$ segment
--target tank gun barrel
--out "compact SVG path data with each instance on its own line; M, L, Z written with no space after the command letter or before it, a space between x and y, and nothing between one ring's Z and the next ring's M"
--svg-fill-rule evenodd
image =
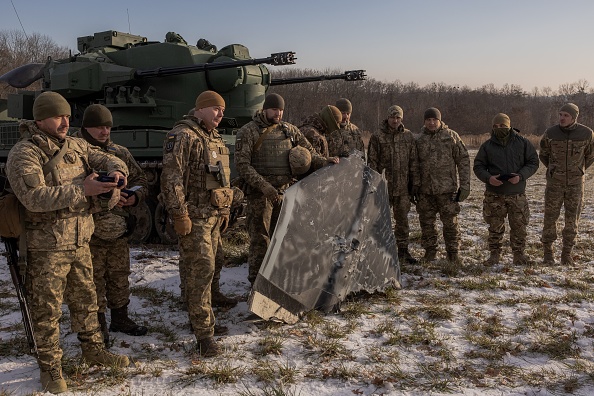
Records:
M251 65L256 65L265 63L275 66L294 64L296 59L295 52L288 51L288 52L273 53L270 57L263 58L239 60L235 61L214 62L187 66L171 67L163 67L146 70L139 70L135 71L134 76L136 78L148 78L170 76L198 72L223 69Z
M272 79L270 83L271 86L278 85L286 85L291 84L329 80L342 79L346 81L354 81L365 80L366 78L365 70L354 70L348 71L342 74L330 75L312 76L306 77L286 78Z

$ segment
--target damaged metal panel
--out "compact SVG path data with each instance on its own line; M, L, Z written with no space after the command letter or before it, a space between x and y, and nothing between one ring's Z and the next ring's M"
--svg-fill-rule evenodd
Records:
M320 309L326 312L330 311L350 293L364 290L368 292L382 291L389 287L400 288L400 272L395 239L391 225L391 215L386 178L365 165L360 155L352 155L347 158L341 158L339 164L324 167L289 188L284 194L283 205L275 231L251 293L249 303L250 311L264 319L277 319L289 323L296 323L302 314L313 309Z

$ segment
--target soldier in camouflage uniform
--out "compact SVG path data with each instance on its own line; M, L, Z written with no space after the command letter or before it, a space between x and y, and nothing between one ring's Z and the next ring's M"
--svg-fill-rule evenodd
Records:
M398 255L400 260L404 260L412 264L418 263L416 259L411 255L408 249L409 241L409 229L408 216L411 205L418 193L420 182L419 176L417 152L415 139L410 130L406 129L402 123L403 111L399 106L394 105L388 108L387 118L383 120L379 132L373 134L370 139L367 156L369 166L380 173L385 172L388 183L388 190L395 221L395 235L398 247Z
M23 121L20 125L21 139L10 151L7 162L7 175L13 191L25 208L25 225L22 238L26 238L26 250L19 253L27 259L26 278L26 290L37 347L37 359L41 372L41 381L44 392L59 393L66 391L67 386L62 374L61 360L63 353L59 345L62 304L66 300L70 313L72 331L77 332L81 345L83 359L90 364L123 367L130 365L127 356L112 354L105 349L97 317L97 303L89 243L93 230L91 197L111 192L110 207L114 206L120 193L116 188L118 179L126 180L127 168L122 161L97 149L82 139L67 136L71 111L69 104L62 96L54 92L44 92L35 99L33 107L34 121ZM99 182L93 169L102 169L115 178L115 182Z
M110 134L113 123L111 112L104 105L94 104L87 107L84 113L82 127L77 136L98 147L103 151L119 158L127 165L129 172L127 189L120 192L120 202L111 210L104 210L93 215L95 226L95 231L91 239L90 246L93 262L94 282L96 287L98 303L98 318L106 345L109 345L109 335L105 313L108 306L111 311L111 324L109 330L135 336L141 336L147 334L147 327L139 325L129 318L127 308L130 300L130 286L128 278L130 274L130 256L128 236L132 231L134 217L128 210L142 202L148 192L148 188L146 176L127 148L114 143L110 140Z
M225 326L216 326L211 300L211 285L215 268L215 259L221 231L225 230L228 224L233 192L229 184L230 173L229 162L229 151L216 129L222 119L225 107L224 99L215 91L204 91L197 98L194 112L175 124L173 129L169 132L164 143L163 168L161 176L161 192L160 199L173 220L175 230L179 238L178 243L180 254L180 275L187 304L191 327L197 339L197 349L201 356L209 357L221 354L221 348L213 337L228 332Z
M340 124L342 120L342 115L339 109L332 105L328 105L323 107L321 111L305 118L299 128L302 134L306 137L318 154L327 158L330 156L328 147L327 136L340 128Z
M554 257L553 244L557 237L556 223L560 215L561 207L565 208L565 224L562 233L562 244L561 265L573 265L572 251L578 231L578 224L583 202L585 171L594 163L594 138L592 129L578 123L579 107L572 103L566 103L559 111L559 124L548 128L541 139L539 157L547 169L546 176L544 221L541 242L543 243L544 263L550 265L555 263Z
M460 210L459 202L463 201L470 195L470 164L468 152L458 134L441 121L441 112L435 108L428 108L424 114L424 125L416 142L418 155L421 181L417 206L422 235L422 244L425 249L424 261L435 261L437 250L437 240L436 219L438 213L443 226L443 234L447 256L449 262L459 262L460 235L457 217Z
M317 169L329 162L338 163L338 158L331 157L327 159L317 153L309 142L295 126L281 121L284 109L284 99L278 94L269 94L265 99L263 109L255 113L251 121L240 129L237 135L235 150L235 163L238 173L247 183L246 193L247 199L246 220L250 237L250 249L248 259L249 270L248 279L253 286L275 228L281 208L283 192L296 181L296 177L306 173L310 166L306 160L301 169L294 165L292 157L294 152L301 155L305 152L310 154L312 168Z
M330 157L331 156L345 157L349 155L352 150L358 150L363 157L365 149L363 141L361 137L361 132L357 126L349 121L352 113L352 104L347 98L342 98L337 100L335 108L338 108L342 115L342 120L339 125L340 129L330 132L326 137Z
M505 218L508 217L510 229L510 242L513 255L513 265L525 265L529 261L524 253L530 214L528 203L525 193L527 179L537 171L539 165L538 156L534 147L528 140L519 134L517 129L511 127L511 120L506 114L500 113L492 119L492 127L491 138L481 145L475 158L473 170L477 178L485 183L486 187L483 204L483 216L489 227L488 243L490 254L486 264L494 265L500 262L501 258L503 237L505 232Z

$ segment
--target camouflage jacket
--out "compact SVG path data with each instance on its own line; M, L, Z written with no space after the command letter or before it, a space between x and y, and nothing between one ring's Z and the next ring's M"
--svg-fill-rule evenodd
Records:
M526 184L526 180L536 172L539 166L538 156L532 143L512 129L505 145L493 135L481 145L477 154L474 160L473 170L477 178L486 184L486 190L497 194L506 195L520 194L525 192ZM508 181L503 181L503 184L499 186L493 186L489 182L492 175L501 175L515 173L520 175L520 182L513 184Z
M251 122L243 126L237 133L234 158L237 171L240 177L242 177L248 185L248 189L247 193L254 191L261 192L267 185L280 186L279 190L283 191L296 181L291 175L281 176L266 176L260 175L252 165L252 158L254 154L256 144L263 129L273 126L266 120L262 111L258 111L254 115ZM276 124L275 129L286 128L294 137L294 146L298 145L303 147L310 151L312 158L311 168L315 170L324 166L327 160L316 152L310 143L304 136L297 127L289 123L281 122L280 124Z
M83 183L85 179L93 170L119 171L127 176L129 170L121 160L105 153L81 139L68 136L62 143L38 129L34 121L24 121L20 125L22 139L10 150L7 162L7 173L11 187L19 200L26 207L25 225L28 250L73 250L88 243L94 230L93 220L90 212L91 200L85 196ZM50 173L44 176L43 167L60 149L63 144L68 144L68 148L64 156L54 169L55 176Z
M103 144L97 147L101 150L109 154L114 155L125 163L129 171L126 188L141 187L135 190L136 200L135 206L144 201L148 193L148 184L146 176L143 170L126 147L116 144L110 140ZM110 210L103 210L93 215L95 226L95 236L104 239L112 240L121 237L127 230L127 224L126 219L129 215L128 213L131 207L121 207L117 206ZM85 139L83 133L79 130L75 136ZM88 142L92 144L95 142Z
M342 157L347 156L354 149L358 150L364 155L364 145L359 128L355 125L349 122L345 126L341 126L341 128L331 133L326 136L328 147L329 156L335 156Z
M370 167L380 173L385 170L390 197L397 196L409 195L409 184L419 186L420 182L418 164L417 152L415 140L410 130L406 129L402 125L396 130L389 128L387 120L384 120L380 128L379 132L372 134L368 148L368 163Z
M159 199L169 213L173 216L188 214L191 218L206 218L228 213L228 208L218 209L210 204L211 192L204 187L202 178L204 174L205 161L204 153L206 141L215 141L224 145L223 140L216 129L207 131L202 121L192 116L185 116L184 119L192 124L195 129L182 123L177 123L168 134L164 142L163 167L161 175L161 192Z
M539 157L541 161L547 168L547 182L554 182L569 185L580 184L584 182L585 171L591 166L594 161L594 137L592 129L578 123L574 123L571 127L565 128L556 125L547 129L541 139Z
M442 122L440 128L432 133L423 126L421 134L416 141L420 173L420 193L434 195L457 192L459 182L460 187L470 190L470 163L468 151L457 133L449 128Z
M316 152L325 157L329 157L329 151L326 136L327 128L317 113L305 118L299 129L308 140L316 151Z

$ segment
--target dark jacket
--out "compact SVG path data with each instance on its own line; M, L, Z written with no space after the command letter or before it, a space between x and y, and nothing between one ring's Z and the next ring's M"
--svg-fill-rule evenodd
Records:
M510 195L524 193L526 186L526 180L536 172L539 166L539 161L537 153L532 143L512 129L505 145L493 135L481 145L475 158L473 170L478 179L482 180L486 185L486 190L497 194ZM502 175L514 173L521 175L520 181L515 185L505 180L501 186L494 186L489 183L490 176L499 174Z

